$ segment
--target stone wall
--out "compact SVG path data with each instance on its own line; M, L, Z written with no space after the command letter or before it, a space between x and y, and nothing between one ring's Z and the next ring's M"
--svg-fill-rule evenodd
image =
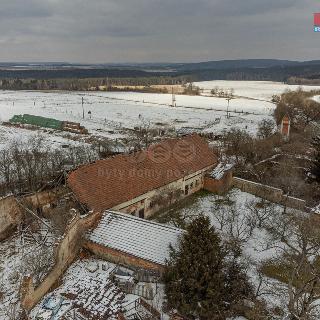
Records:
M67 268L74 260L77 256L82 245L82 241L84 233L95 225L101 218L101 213L94 213L96 214L91 214L84 218L80 218L79 215L75 215L74 219L70 222L62 239L55 251L55 264L47 276L36 289L35 287L34 289L32 277L25 277L23 281L21 293L21 304L26 311L30 311L44 297L63 274Z
M105 260L118 264L129 267L140 268L147 270L157 271L161 273L163 271L164 267L158 264L154 263L148 261L116 250L103 246L97 244L90 241L86 241L83 246L94 254L100 257Z
M69 192L69 190L63 187L60 187L53 189L35 193L22 197L21 200L24 204L36 211L40 211L42 214L46 215L51 209L50 205L51 205L55 204L58 200Z
M233 186L239 189L244 192L246 192L267 200L285 206L295 209L305 211L306 207L306 201L296 198L288 196L284 194L283 190L266 185L261 184L239 178L235 177L233 179Z
M63 188L58 188L56 189L39 192L17 198L13 196L10 196L0 199L0 241L5 239L10 236L17 226L23 221L24 215L24 211L22 206L25 206L32 210L36 212L40 212L44 214L50 210L50 204L54 203L62 196L68 191Z
M10 196L0 199L0 241L5 239L11 235L15 228L19 225L23 218L23 212L21 208L17 202L14 196Z

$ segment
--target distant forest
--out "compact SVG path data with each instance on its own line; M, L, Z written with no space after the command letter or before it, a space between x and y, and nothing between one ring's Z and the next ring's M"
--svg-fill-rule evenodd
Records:
M300 62L281 60L235 60L231 61L224 61L184 64L157 64L124 65L112 66L108 65L76 66L68 66L67 68L63 66L47 67L44 65L40 67L27 67L23 68L19 67L0 65L0 89L7 90L88 90L95 87L104 86L111 88L114 86L141 86L183 84L188 82L212 80L227 80L278 81L293 84L320 84L320 61Z

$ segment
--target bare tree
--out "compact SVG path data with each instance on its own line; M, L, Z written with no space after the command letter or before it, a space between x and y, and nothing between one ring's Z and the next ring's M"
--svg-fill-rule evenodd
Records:
M230 206L228 211L227 209L228 219L228 224L225 229L226 234L229 239L229 241L235 241L236 243L240 243L240 244L248 241L250 237L252 230L249 223L249 219L248 215L241 213L239 209L234 206Z
M36 191L59 177L64 170L64 166L67 162L72 167L98 159L98 153L91 148L82 146L65 150L50 150L50 145L40 135L25 142L13 142L7 149L0 151L0 167L2 175L2 179L5 183L0 185L0 191L3 196L10 192L15 194L18 193Z
M287 307L291 320L308 320L319 319L320 315L320 270L318 264L318 258L320 254L320 222L317 216L307 216L288 214L282 215L270 222L268 229L271 235L271 246L279 250L282 253L278 260L281 267L281 276L286 284L284 287L288 296Z
M248 160L248 159L252 160L255 156L253 144L254 140L247 132L237 129L232 129L223 135L223 139L224 147L226 150L226 154L230 156L234 156L237 164L245 164Z
M261 228L266 226L268 221L277 213L276 206L274 203L271 203L263 199L262 198L260 202L255 201L251 201L246 203L246 207L250 213L250 217L249 219L251 223L252 226L256 227Z
M152 125L150 121L144 118L140 115L139 116L139 123L131 132L128 139L127 144L127 145L130 150L137 151L148 148L150 144L154 141L154 139L158 134L158 130Z
M274 133L275 125L274 121L270 119L264 119L258 123L258 137L261 139L266 139L268 138Z
M41 282L49 272L50 268L53 264L53 250L44 247L39 249L37 252L32 254L26 255L20 269L20 274L32 274L36 286L40 284Z
M210 210L216 223L217 228L221 231L225 230L226 227L229 222L228 207L230 205L234 204L234 200L233 202L229 197L224 197L217 195L213 195L214 198Z

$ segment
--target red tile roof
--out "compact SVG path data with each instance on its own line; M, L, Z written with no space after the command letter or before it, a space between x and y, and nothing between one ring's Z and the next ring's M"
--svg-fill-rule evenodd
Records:
M159 188L186 176L210 166L217 166L217 158L213 151L209 147L206 141L196 134L179 139L169 139L157 144L150 146L147 150L127 155L120 155L102 160L99 160L94 163L82 166L69 174L68 180L68 184L81 203L86 205L90 210L101 211L112 208L120 204L133 199L152 190Z

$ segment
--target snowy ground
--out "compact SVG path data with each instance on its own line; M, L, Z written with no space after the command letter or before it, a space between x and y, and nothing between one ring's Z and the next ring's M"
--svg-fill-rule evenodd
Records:
M63 278L62 285L44 297L44 298L32 311L30 315L30 319L35 319L41 309L46 297L59 297L63 294L77 294L76 300L63 298L63 304L57 314L52 320L58 320L63 315L74 310L73 306L75 302L84 304L88 310L95 311L112 310L116 311L122 308L125 310L127 306L140 297L134 294L123 294L108 278L110 274L117 266L109 262L93 258L89 258L81 261L79 260L72 264L66 272ZM16 319L20 311L20 305L19 292L23 276L33 273L35 266L32 262L40 264L40 256L43 248L31 238L30 234L25 232L21 233L17 232L13 237L0 243L0 320ZM48 233L44 228L39 231L32 234L35 238L45 243L51 256L53 252L53 245L57 240L50 232ZM164 297L163 284L150 284L153 288L155 294L154 299L148 302L159 310L161 309ZM163 319L167 319L167 315L163 315ZM42 278L47 274L44 271Z
M242 259L248 269L248 274L256 291L261 283L260 293L261 291L261 296L267 303L271 310L277 307L286 310L286 293L285 285L273 279L267 277L258 272L259 269L264 262L281 256L282 252L280 249L275 249L270 236L264 227L258 227L256 218L252 213L248 207L258 209L262 199L248 193L243 192L238 189L231 189L228 194L224 196L220 196L212 194L201 194L195 197L195 200L180 207L174 208L170 211L162 214L157 220L177 226L177 223L181 223L181 218L190 222L196 216L201 213L207 215L223 239L227 240L233 237L239 239L243 252ZM282 216L283 208L279 205L269 203L269 215L267 219L276 219L276 216Z
M204 93L209 93L213 89L217 87L225 90L234 89L234 94L237 96L249 97L250 98L271 101L273 95L279 95L283 93L287 90L294 91L300 87L306 91L316 90L320 90L320 86L307 86L289 85L282 83L278 82L266 81L229 81L218 80L214 81L209 81L199 82L193 83L202 89L204 89Z
M84 139L74 140L64 137L66 134L62 132L57 132L53 130L30 130L21 128L11 127L0 125L0 150L10 147L10 145L19 143L27 145L31 140L39 138L43 139L44 145L48 145L52 149L59 149L66 145L70 147L76 147L85 145L89 146L89 144L81 140ZM74 133L69 135L74 136Z
M319 102L320 104L320 96L315 96L313 99L317 102Z
M30 274L43 262L40 261L46 262L44 256L52 260L53 252L53 245L57 239L43 225L42 228L36 232L33 233L33 239L27 231L17 233L12 237L4 241L0 242L0 320L16 319L20 309L19 294L20 287L23 276ZM37 243L34 238L38 241Z

